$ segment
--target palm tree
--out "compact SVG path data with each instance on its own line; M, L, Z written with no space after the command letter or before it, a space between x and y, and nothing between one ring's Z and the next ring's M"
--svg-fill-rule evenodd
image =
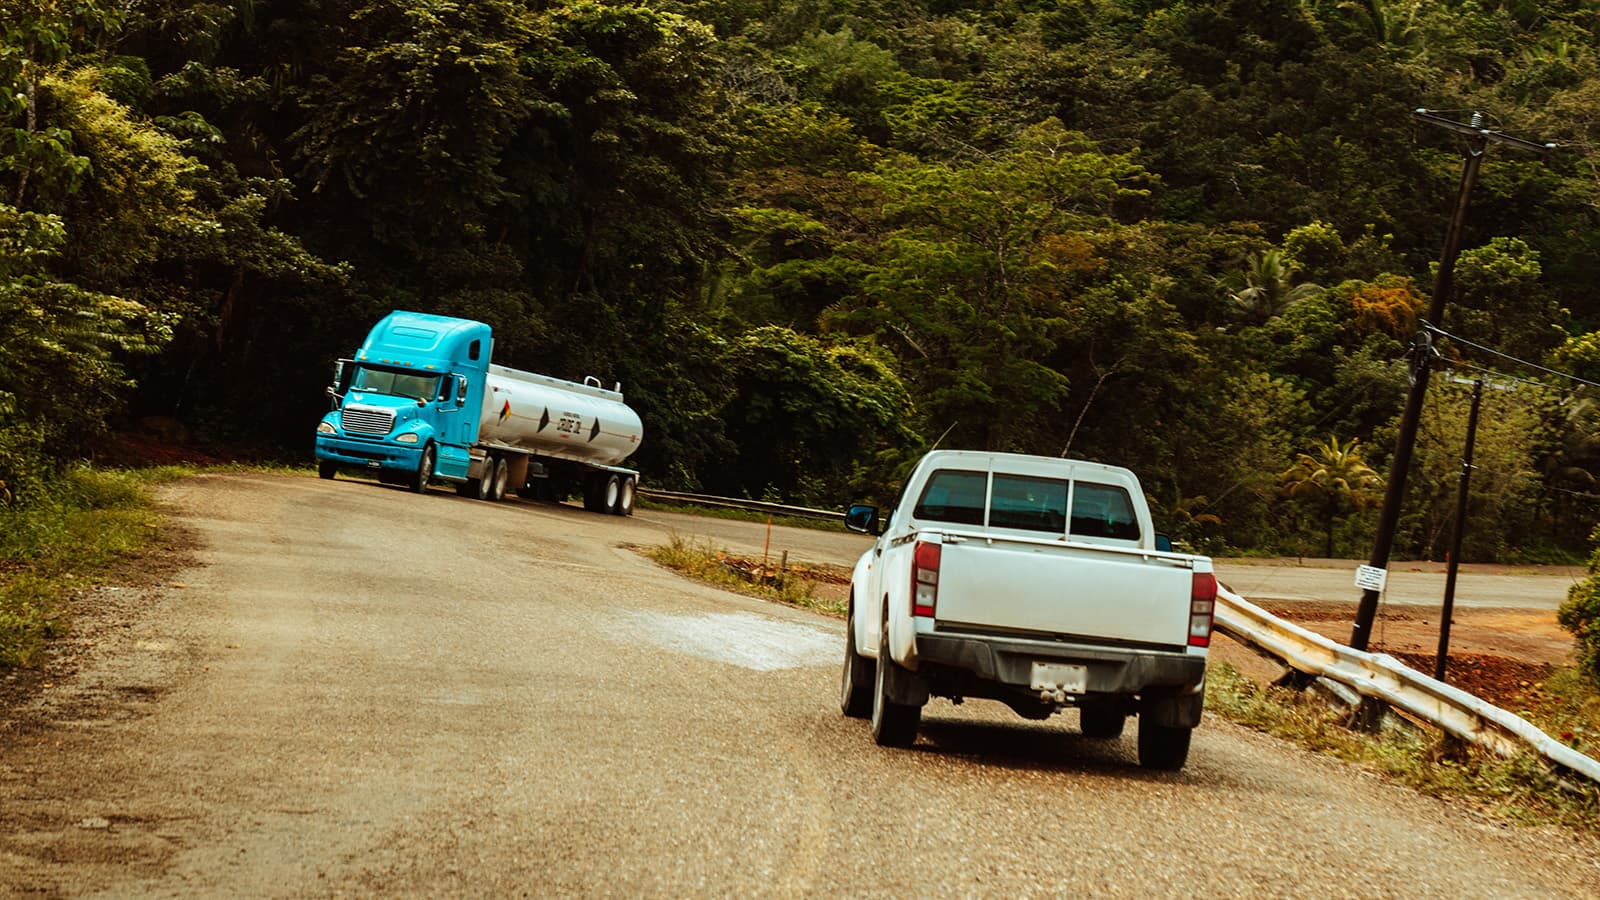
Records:
M1294 466L1279 475L1283 494L1291 498L1319 498L1326 528L1326 556L1332 558L1334 526L1338 516L1349 507L1365 507L1384 485L1384 478L1364 462L1358 447L1359 439L1352 439L1342 446L1335 435L1327 442L1314 445L1312 454L1300 453Z
M1250 254L1242 279L1245 287L1228 295L1251 324L1263 324L1276 317L1295 304L1323 293L1324 289L1316 284L1292 284L1297 271L1293 263L1285 258L1281 250L1269 250L1263 254Z

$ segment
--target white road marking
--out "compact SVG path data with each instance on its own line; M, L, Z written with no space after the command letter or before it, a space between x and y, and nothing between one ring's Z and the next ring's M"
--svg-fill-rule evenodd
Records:
M834 663L842 651L842 641L838 636L824 630L749 613L715 613L692 615L635 612L625 616L627 628L645 640L672 651L760 671L768 671Z

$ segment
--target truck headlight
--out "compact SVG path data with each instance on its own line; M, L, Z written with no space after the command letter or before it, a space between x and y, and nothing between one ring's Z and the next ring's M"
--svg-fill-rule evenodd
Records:
M418 443L418 434L414 432L406 432L395 436L396 443L413 444Z
M323 420L317 425L317 433L322 434L337 434L337 429L329 421Z

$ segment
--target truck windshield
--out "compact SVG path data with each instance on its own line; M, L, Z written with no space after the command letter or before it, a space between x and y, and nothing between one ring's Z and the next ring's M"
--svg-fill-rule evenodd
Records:
M362 366L357 371L352 382L351 388L401 396L419 400L432 400L438 395L440 376L373 368Z

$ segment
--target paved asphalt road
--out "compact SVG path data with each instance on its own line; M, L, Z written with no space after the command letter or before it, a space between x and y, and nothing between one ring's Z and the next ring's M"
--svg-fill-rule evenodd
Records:
M1556 830L1509 827L1209 716L1197 733L1187 769L1158 775L1137 768L1132 734L1110 743L1077 736L1074 715L1028 724L1001 707L934 701L916 747L894 751L873 746L864 723L840 717L835 696L842 630L838 621L721 592L662 571L620 545L661 543L670 531L760 550L761 527L642 511L630 521L521 501L491 506L435 488L425 498L373 484L290 475L202 476L166 488L165 498L200 541L199 562L157 590L108 595L105 621L74 635L85 648L77 670L0 730L0 893L25 896L681 896L730 895L967 896L1089 895L1551 897L1600 891L1600 846ZM857 537L777 530L773 545L810 559L863 545Z

